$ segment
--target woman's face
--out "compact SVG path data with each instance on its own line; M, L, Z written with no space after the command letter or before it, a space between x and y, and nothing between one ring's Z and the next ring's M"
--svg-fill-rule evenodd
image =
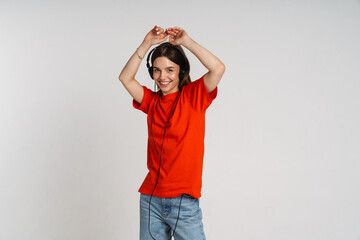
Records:
M164 95L170 94L178 91L179 89L179 76L180 66L177 64L173 62L166 57L159 57L154 60L153 65L153 77L156 83L159 87L163 94Z

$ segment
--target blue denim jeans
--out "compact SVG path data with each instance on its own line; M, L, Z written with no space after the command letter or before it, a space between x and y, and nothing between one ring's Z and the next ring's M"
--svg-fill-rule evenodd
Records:
M202 212L199 206L199 199L196 199L188 195L183 195L183 197L171 198L166 198L152 197L150 211L150 226L151 236L149 232L149 206L150 196L142 194L140 196L140 240L153 240L152 236L157 240L169 240L175 227L178 216L179 205L181 199L181 205L179 219L176 227L174 236L175 240L206 240L203 229L202 216Z

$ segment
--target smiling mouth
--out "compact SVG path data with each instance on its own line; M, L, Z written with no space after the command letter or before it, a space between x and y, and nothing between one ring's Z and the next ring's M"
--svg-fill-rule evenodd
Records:
M164 86L168 85L170 82L171 81L159 81L160 84Z

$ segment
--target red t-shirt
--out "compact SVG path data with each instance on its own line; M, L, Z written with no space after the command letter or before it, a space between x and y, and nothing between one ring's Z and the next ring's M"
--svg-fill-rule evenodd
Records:
M166 129L162 152L161 147L163 140L164 129L174 102L177 96L178 92L162 96L150 90L144 86L144 95L141 105L133 99L133 106L147 114L148 136L147 165L149 172L139 190L140 193L151 195L157 180L160 159L154 145L154 139L157 150L161 155L161 166L159 180L153 196L165 198L177 197L183 194L188 194L196 198L201 197L202 177L204 149L205 125L205 111L216 97L217 93L217 88L209 94L205 87L203 77L201 78L184 86L180 92L171 117ZM154 112L155 112L154 119L152 125L153 138L150 129ZM154 104L156 100L155 111Z

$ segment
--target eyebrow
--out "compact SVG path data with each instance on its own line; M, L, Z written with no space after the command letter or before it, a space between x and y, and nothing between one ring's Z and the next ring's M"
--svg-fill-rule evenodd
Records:
M171 69L176 67L171 66L169 67L164 68L167 69ZM154 68L161 69L158 67L154 66Z

